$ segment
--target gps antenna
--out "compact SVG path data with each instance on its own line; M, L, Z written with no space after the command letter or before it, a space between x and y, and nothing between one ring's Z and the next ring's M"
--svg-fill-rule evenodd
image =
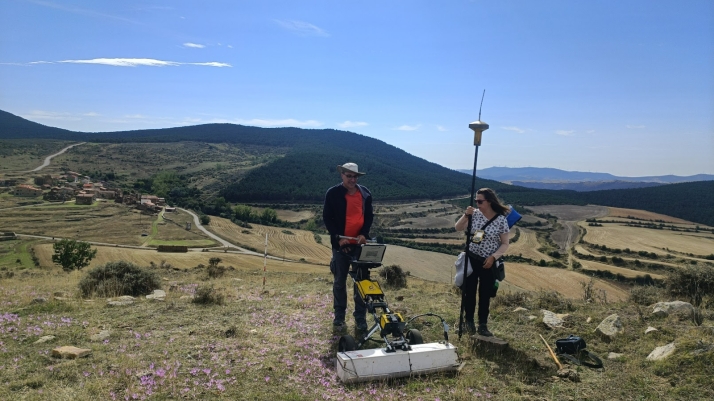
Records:
M483 101L485 94L485 90L484 88L482 95L481 103L480 104L478 120L480 121L481 117L481 112Z

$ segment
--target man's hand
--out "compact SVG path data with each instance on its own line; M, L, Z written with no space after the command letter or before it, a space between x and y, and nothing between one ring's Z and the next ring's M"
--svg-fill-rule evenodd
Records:
M340 247L345 246L349 244L350 244L350 240L344 238L339 240L339 245Z
M360 244L366 244L366 239L363 235L359 235L357 238L357 243Z

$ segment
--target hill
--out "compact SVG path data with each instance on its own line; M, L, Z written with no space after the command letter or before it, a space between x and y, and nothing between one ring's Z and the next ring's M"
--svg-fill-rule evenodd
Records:
M671 175L634 177L616 176L608 173L588 172L568 171L552 168L543 168L525 167L521 168L499 167L482 168L479 173L480 177L514 184L518 181L519 185L528 186L534 183L578 183L589 182L596 183L600 182L605 183L617 182L630 183L652 183L665 184L714 180L714 175L706 174L700 174L689 176L681 176ZM471 170L459 170L471 175ZM574 188L547 188L551 189L576 189Z

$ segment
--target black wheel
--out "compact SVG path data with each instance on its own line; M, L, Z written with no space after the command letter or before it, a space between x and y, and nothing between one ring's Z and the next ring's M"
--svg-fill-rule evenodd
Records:
M338 352L342 352L353 351L356 349L356 342L354 338L350 335L345 335L340 337L338 345Z
M410 329L407 333L406 338L409 344L412 345L424 344L423 338L419 330L415 329Z

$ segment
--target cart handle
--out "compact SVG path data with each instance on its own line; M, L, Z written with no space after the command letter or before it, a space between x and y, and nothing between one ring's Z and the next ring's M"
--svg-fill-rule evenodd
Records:
M352 237L339 235L338 238L339 239L357 240L359 239L356 237ZM366 239L366 242L369 243L375 243L378 241L375 239Z

